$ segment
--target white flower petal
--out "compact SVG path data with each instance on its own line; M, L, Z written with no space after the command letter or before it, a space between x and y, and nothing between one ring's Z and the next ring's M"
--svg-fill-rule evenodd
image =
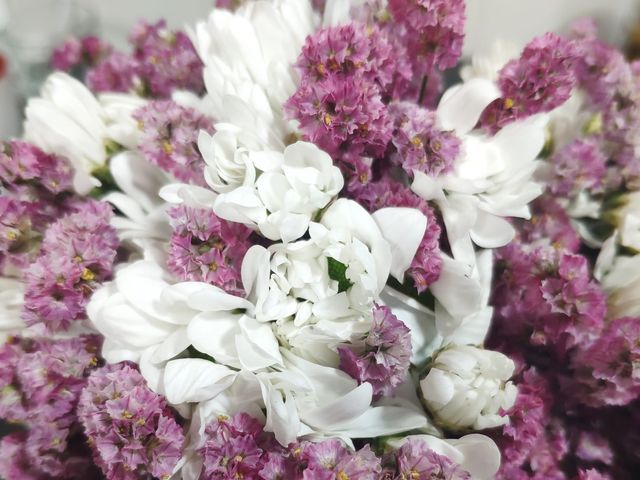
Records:
M418 210L410 208L384 208L373 213L373 217L391 248L391 273L399 282L404 282L404 274L411 264L422 240L427 227L427 217Z
M164 387L167 400L174 405L187 402L201 402L211 399L229 387L233 382L236 372L224 366L202 359L177 359L167 363L164 374Z
M494 82L480 78L475 78L459 86L454 87L445 92L437 109L437 116L440 127L445 131L454 130L457 134L461 136L471 131L478 122L481 114L488 105L502 95Z

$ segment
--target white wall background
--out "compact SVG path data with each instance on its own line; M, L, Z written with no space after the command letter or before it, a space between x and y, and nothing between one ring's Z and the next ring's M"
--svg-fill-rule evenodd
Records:
M486 52L491 46L494 39L503 39L515 43L520 47L527 43L532 37L550 31L562 32L575 19L587 16L596 19L600 27L600 34L607 40L613 43L620 44L625 41L629 29L640 16L640 0L467 0L467 37L465 43L466 53Z
M617 43L624 41L626 31L631 23L640 17L640 0L467 0L467 11L468 15L466 53L487 51L494 39L500 38L514 42L521 46L534 36L550 30L561 31L573 20L582 16L591 16L597 19L602 27L602 34L607 40ZM123 38L135 20L142 17L151 19L166 18L172 26L179 27L203 17L213 4L213 0L102 0L97 3L103 29L109 36Z

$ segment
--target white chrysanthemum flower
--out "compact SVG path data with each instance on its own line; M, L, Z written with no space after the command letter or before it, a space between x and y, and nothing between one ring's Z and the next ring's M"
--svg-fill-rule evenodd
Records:
M30 99L26 107L24 127L24 138L48 153L63 156L71 162L75 170L74 189L83 196L101 183L92 176L94 172L103 168L109 156L108 151L109 144L113 142L130 147L135 146L136 127L132 115L135 110L147 102L137 97L123 94L102 95L99 100L81 82L62 72L56 72L47 79L42 87L40 97Z
M103 286L93 297L87 309L91 321L105 337L103 356L110 362L129 360L139 363L141 371L151 388L165 395L172 404L198 403L214 399L222 403L228 402L234 391L231 387L236 382L249 382L259 393L256 397L257 406L266 409L266 428L275 433L278 440L285 445L302 436L339 436L347 439L385 435L427 425L424 412L397 406L372 406L373 394L370 384L361 384L331 365L322 365L302 358L277 341L275 320L294 316L297 306L296 299L277 294L277 286L271 277L270 253L262 247L254 246L246 254L242 268L242 278L247 298L232 296L209 284L194 282L171 283L162 269L151 262L141 261L120 269L114 281ZM180 354L191 346L212 359L181 358ZM316 344L325 345L321 338Z
M207 195L201 187L181 185L176 199L176 184L162 191L162 196L168 201L186 202L202 208L212 208L217 215L227 220L244 224L256 229L264 236L272 240L293 241L303 236L308 229L310 221L337 196L345 183L338 167L334 166L331 157L312 143L298 142L286 147L282 152L273 150L251 150L238 146L237 139L231 134L233 128L227 128L211 137L203 134L200 138L200 147L206 162L205 179L214 191Z
M501 94L494 83L485 79L476 78L446 91L437 109L437 118L441 129L455 132L462 141L461 153L454 163L452 171L436 178L430 177L421 172L414 172L413 190L424 199L436 201L442 213L454 258L473 263L473 244L486 248L495 248L506 245L516 233L506 217L530 217L529 203L542 193L542 185L535 181L534 174L539 164L537 158L545 143L546 116L539 115L508 125L492 136L473 130L485 108Z
M278 0L270 2L246 2L235 11L213 10L207 22L200 22L190 34L204 65L204 74L207 96L200 102L184 99L217 122L214 136L201 134L198 145L206 162L205 178L215 197L214 211L222 218L251 226L271 240L293 241L304 235L312 218L334 198L343 186L342 176L329 157L312 144L301 142L288 146L295 137L293 126L284 119L282 106L295 91L298 79L293 67L307 37L318 29L321 21L308 0ZM350 8L350 2L329 2L325 13L333 19L341 18ZM167 200L189 201L183 197L198 188L184 186L179 197L164 195ZM200 207L211 207L200 202Z
M452 345L436 354L429 366L428 374L420 381L420 390L425 406L438 424L451 430L482 429L495 427L508 423L508 417L500 415L501 410L507 410L515 403L517 388L509 381L516 367L513 361L501 353L472 346L462 346Z
M79 81L62 72L51 74L42 87L40 97L30 99L26 107L24 129L24 138L48 153L65 156L72 164L75 170L74 187L80 194L86 194L94 187L101 183L91 176L92 172L104 166L107 159L105 144L107 133L104 110L92 93Z

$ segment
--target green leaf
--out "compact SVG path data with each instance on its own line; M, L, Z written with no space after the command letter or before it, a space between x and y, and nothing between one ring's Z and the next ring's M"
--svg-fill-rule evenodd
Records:
M207 360L215 363L215 359L209 355L202 352L201 352L191 345L191 346L188 347L187 352L189 353L190 357L190 358L194 358Z
M330 279L334 280L338 282L338 289L339 293L343 292L349 289L353 284L346 276L347 265L333 258L328 257L328 271Z

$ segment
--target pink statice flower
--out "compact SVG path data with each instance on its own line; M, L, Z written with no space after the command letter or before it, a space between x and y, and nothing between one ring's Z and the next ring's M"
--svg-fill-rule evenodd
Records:
M432 450L421 440L414 438L409 438L395 453L395 461L397 470L396 479L430 479L467 480L472 478L470 474L452 461L450 458L438 454Z
M138 62L138 70L140 77L144 79L147 88L152 97L169 98L174 90L188 90L201 95L204 91L204 82L202 72L203 65L192 43L185 32L169 30L165 21L161 20L154 24L139 22L134 28L131 34L130 40L134 48L133 56Z
M576 84L575 66L577 62L578 52L573 41L552 33L547 33L534 39L526 45L520 57L507 63L499 73L498 82L503 96L487 107L481 119L481 124L495 132L510 122L523 119L538 113L548 112L560 106L568 100Z
M89 87L96 92L125 92L134 91L141 95L156 98L169 98L174 90L189 90L199 95L204 92L204 82L202 74L203 65L187 35L183 32L170 30L164 20L153 24L142 22L138 23L133 30L130 40L134 51L130 54L116 51L98 56L98 61L92 62L86 76ZM87 52L91 52L90 45L85 45Z
M606 170L607 159L599 142L591 138L575 140L554 153L550 160L553 175L549 183L549 191L556 196L572 198L585 191L595 195L602 191Z
M340 368L361 383L366 382L372 384L374 396L378 397L391 394L395 388L407 378L411 354L411 343L410 330L385 306L376 305L373 309L373 321L370 331L363 340L363 344L352 347L342 346L337 349L340 356Z
M174 230L170 241L168 261L169 270L179 279L187 281L199 281L213 284L234 295L244 296L240 275L242 261L246 252L251 245L249 238L251 230L241 224L229 222L220 218L210 210L201 209L185 206L178 206L169 210L170 221Z
M380 459L373 453L368 445L356 452L349 450L340 440L331 439L318 443L307 443L303 445L301 457L307 466L303 474L303 480L330 480L336 478L342 478L364 480L377 480L382 469Z
M545 194L534 201L531 205L531 219L515 223L517 227L517 241L534 246L551 246L572 253L577 253L580 248L582 240L572 225L571 220L565 209L553 195Z
M572 393L577 394L579 401L590 406L599 407L609 405L626 405L640 397L640 320L636 318L620 318L609 323L600 336L594 340L590 346L577 351L572 360L572 365L576 373L577 387Z
M0 143L0 181L7 189L19 185L27 185L43 189L53 195L72 190L73 169L70 163L64 158L54 155L47 154L32 144L19 140Z
M132 57L124 53L115 51L106 57L92 68L88 70L86 77L87 86L94 92L115 92L126 93L143 90L143 87L139 72L139 63Z
M383 155L391 137L392 126L384 100L393 89L396 76L399 55L393 54L393 47L385 33L374 25L353 22L345 25L323 29L308 38L296 64L301 77L298 89L285 105L285 111L289 117L298 120L304 137L334 155L355 155L364 154L376 157Z
M90 441L96 463L101 469L107 479L135 480L149 475L159 479L169 478L181 457L184 440L184 435L173 411L167 404L165 399L149 389L139 371L124 363L102 367L89 376L87 383L80 396L78 407L78 416Z
M67 211L72 189L73 170L69 162L58 156L46 154L36 147L26 142L15 140L0 143L0 229L0 270L9 274L18 270L24 270L36 258L42 237L49 224Z
M397 151L396 160L411 177L414 171L420 171L434 177L448 172L453 168L453 164L460 152L461 140L452 132L441 131L437 126L435 112L410 103L397 103L390 106L391 113L394 118L394 130L392 138L392 142Z
M333 155L345 150L352 154L363 154L378 156L383 154L391 138L392 124L377 87L361 76L351 75L342 78L331 77L318 81L308 82L302 81L297 90L284 106L290 117L298 120L305 139L315 143L324 150Z
M38 258L25 273L26 288L23 317L27 325L42 324L49 333L68 329L74 321L85 317L84 309L92 293L100 283L110 278L119 242L115 231L109 224L112 214L111 207L105 203L90 200L78 204L72 212L62 217L50 226L44 236Z
M495 308L494 326L497 336L506 342L525 341L535 348L548 348L561 358L565 357L569 349L577 345L589 343L598 335L603 326L606 309L606 298L599 285L592 279L586 258L581 255L546 246L531 247L524 244L512 243L498 252L493 304Z
M198 450L204 461L201 479L210 480L221 478L257 478L260 471L268 464L270 469L278 468L273 459L269 460L264 442L269 440L263 435L263 425L254 418L243 412L232 417L220 417L206 426L205 432L206 440L204 445Z
M51 59L53 69L69 72L78 67L90 67L96 65L112 52L112 46L95 36L88 36L80 39L74 37L70 38L54 50Z
M90 370L97 366L100 341L96 336L83 336L61 340L12 338L0 348L0 419L22 426L21 432L4 439L0 445L0 474L5 478L58 478L63 479L80 478L83 473L89 474L93 467L84 443L75 412L79 396ZM15 456L6 454L13 451Z
M461 54L464 36L465 4L464 0L389 0L388 7L396 22L404 28L404 41L407 45L409 55L414 66L414 73L421 76L430 74L436 67L442 70L455 66Z
M197 147L198 134L202 129L212 133L213 129L212 120L191 108L181 106L170 100L157 100L151 102L135 112L133 116L137 120L141 135L139 146L140 150L148 161L174 176L177 180L198 185L205 185L204 174L204 161Z

